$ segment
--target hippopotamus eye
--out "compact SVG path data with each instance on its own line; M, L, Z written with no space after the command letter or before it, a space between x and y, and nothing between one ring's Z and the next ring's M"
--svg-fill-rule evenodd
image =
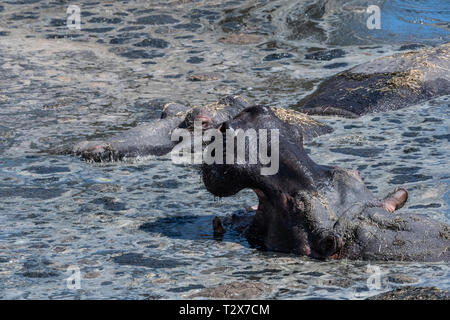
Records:
M243 113L249 113L253 115L262 114L268 112L268 108L264 106L262 106L256 105L258 106L253 106L243 110Z

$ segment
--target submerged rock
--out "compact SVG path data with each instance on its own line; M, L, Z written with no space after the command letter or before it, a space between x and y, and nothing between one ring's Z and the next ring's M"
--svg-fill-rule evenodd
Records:
M345 51L341 49L331 49L333 50L321 51L308 54L305 55L305 59L313 60L328 61L338 58L342 57L345 55Z
M179 22L179 20L173 18L172 16L164 14L159 14L161 15L154 15L146 16L138 18L136 22L137 24L154 25L174 24Z
M219 285L215 287L207 288L202 290L197 293L191 294L188 298L200 297L204 297L218 299L250 299L259 297L270 292L271 292L271 287L267 285L257 282L246 282L236 281L230 283Z
M289 53L276 53L268 55L264 58L264 61L271 61L285 59L294 57L293 56L293 55Z
M402 287L385 293L379 294L375 296L367 298L367 300L450 300L450 294L447 290L443 290L433 287L416 287L408 286L406 287Z
M209 72L211 73L201 73L190 75L187 78L188 80L193 81L210 81L219 80L223 79L223 75L222 75L219 73Z
M228 44L241 45L256 44L261 42L262 41L262 37L254 34L231 34L227 36L220 39L221 42Z
M152 38L148 39L145 39L140 42L135 44L134 46L141 47L146 47L159 48L163 49L168 47L170 43L162 39Z

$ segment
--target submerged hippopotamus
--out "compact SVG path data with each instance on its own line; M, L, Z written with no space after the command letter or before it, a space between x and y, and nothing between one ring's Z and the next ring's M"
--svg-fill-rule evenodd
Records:
M376 59L340 73L324 81L315 92L300 101L292 107L302 113L320 115L335 115L354 118L372 112L395 110L419 103L437 97L450 94L450 42L437 47L424 49L412 52L401 53Z
M280 252L293 253L319 259L338 259L342 258L372 260L419 261L450 261L450 226L425 216L405 213L393 214L395 210L401 208L409 196L405 189L399 187L381 201L366 187L357 171L318 164L308 157L303 147L301 131L277 118L271 109L263 106L254 106L244 110L233 119L223 123L219 128L226 142L226 136L233 137L237 129L279 129L278 150L272 141L267 142L272 154L280 152L278 173L271 175L261 175L261 163L237 162L233 164L202 164L202 177L207 190L216 196L223 197L231 196L246 188L252 189L258 197L259 203L256 212L233 216L224 220L225 227L229 224L245 234L249 244L255 247ZM220 219L215 217L213 224L215 233L220 234L225 230ZM245 144L246 152L262 138L258 135L255 140ZM226 157L227 148L223 147L223 152Z
M88 161L100 162L117 161L132 157L153 155L160 156L169 153L179 141L172 141L171 134L175 128L183 128L192 130L194 126L194 121L201 121L203 129L215 128L221 123L232 118L251 104L242 96L225 96L217 102L204 106L190 108L179 103L169 103L164 106L160 119L155 120L124 132L120 133L105 141L83 141L76 144L70 150L60 153L70 153ZM307 140L332 131L330 127L294 110L287 110L277 107L272 108L280 118L289 123L299 126Z

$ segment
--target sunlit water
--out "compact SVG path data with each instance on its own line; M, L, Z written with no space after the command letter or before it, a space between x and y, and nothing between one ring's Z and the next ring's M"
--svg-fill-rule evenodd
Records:
M367 2L345 7L335 0L336 13L313 19L308 37L295 33L286 21L303 10L298 1L124 1L82 2L82 31L69 31L65 25L66 5L48 1L4 1L0 6L0 228L0 297L5 299L82 298L178 299L188 297L203 288L234 281L258 281L272 288L261 298L301 299L306 298L364 298L400 285L398 275L406 275L413 285L431 285L446 289L450 287L449 267L443 264L397 263L372 263L380 268L381 287L368 287L368 262L335 261L319 262L296 256L261 252L249 247L244 238L229 232L221 243L213 239L211 225L212 216L221 216L257 201L253 193L245 191L231 198L216 199L206 191L196 167L174 165L168 157L141 159L133 162L98 165L85 163L74 157L49 155L48 149L83 139L110 135L157 117L163 102L178 100L192 105L209 103L226 94L244 94L261 103L288 107L313 90L321 80L337 72L382 55L390 54L409 41L389 41L389 36L368 38L366 30L345 37L345 23L338 23L338 17L350 12L355 21L366 19L356 15ZM333 134L320 137L306 147L316 162L357 169L369 187L381 197L401 184L411 192L408 203L398 214L408 211L428 215L445 222L450 222L449 202L449 97L444 97L399 111L368 115L359 119L319 118L336 129ZM304 55L314 47L345 49L345 56L328 61L305 60ZM234 45L218 41L230 32L257 33L261 39L256 45ZM428 30L420 42L431 45L448 40L448 33L441 34L448 8L438 12L438 36L430 40ZM187 81L188 74L216 71L222 79L205 82ZM81 289L67 287L68 267L78 267L81 272ZM167 41L154 43L152 48L134 45L151 38ZM264 59L273 53L289 54L278 60ZM141 18L160 14L154 25Z

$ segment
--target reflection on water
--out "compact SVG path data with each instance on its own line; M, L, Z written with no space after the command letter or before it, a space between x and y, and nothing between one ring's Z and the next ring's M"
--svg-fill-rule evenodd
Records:
M381 11L382 19L382 30L389 33L389 37L414 42L420 41L423 42L431 42L448 39L450 31L450 2L446 1L436 0L407 1L403 0L387 0L383 6Z
M381 268L381 288L369 291L367 262L332 261L320 262L295 256L260 252L249 247L245 239L229 232L221 243L212 239L211 220L213 216L226 214L257 201L253 192L245 191L231 198L216 199L205 190L196 167L174 165L168 158L150 158L128 163L97 165L84 163L72 157L50 155L48 149L66 143L73 143L86 137L98 138L124 130L156 117L165 101L178 100L192 105L209 103L226 94L245 94L258 102L284 106L294 103L307 94L323 79L337 72L378 56L390 54L408 41L389 41L389 36L376 45L360 45L374 42L360 33L347 32L351 25L337 20L365 23L366 16L359 15L366 2L342 5L341 1L329 1L323 12L312 6L305 28L309 38L300 33L295 38L288 23L309 1L227 1L204 0L158 2L134 1L129 3L82 1L82 31L73 32L64 27L66 5L49 1L33 1L23 5L9 0L0 5L0 251L0 298L183 298L203 288L234 281L258 281L272 288L261 298L363 298L405 283L449 288L448 266L440 264L375 264ZM306 146L315 161L359 170L364 180L374 192L383 195L400 184L406 186L412 196L403 210L427 215L449 222L449 99L445 97L400 111L370 115L354 120L331 118L321 119L336 129L331 136L323 136ZM303 56L318 48L341 48L345 53L329 61L306 60ZM69 266L78 266L81 272L81 289L73 290L66 286ZM248 44L237 44L226 38L231 33L251 33L259 36L247 39ZM190 81L189 76L204 72L216 72L221 76L211 81ZM441 6L433 15L440 27L448 10ZM434 7L429 0L417 3Z

